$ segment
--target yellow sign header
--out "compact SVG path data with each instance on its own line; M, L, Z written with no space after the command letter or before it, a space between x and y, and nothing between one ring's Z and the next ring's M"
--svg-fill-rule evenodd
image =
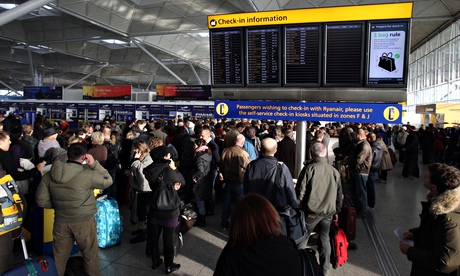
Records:
M412 17L412 11L413 3L395 3L393 4L387 4L365 5L354 6L332 7L291 10L271 11L264 12L244 13L217 15L212 15L208 16L208 29L237 27L260 26L305 23L332 22L375 20L406 19Z

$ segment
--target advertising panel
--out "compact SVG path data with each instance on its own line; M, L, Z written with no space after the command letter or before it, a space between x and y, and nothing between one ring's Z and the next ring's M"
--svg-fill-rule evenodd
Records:
M156 94L157 92L156 98L159 100L207 100L211 99L211 85L156 85Z
M48 86L32 86L30 87L24 87L23 90L24 94L23 98L26 99L35 99L39 100L56 99L62 99L63 89L63 87L57 87L53 88Z
M92 100L131 100L132 88L131 86L83 86L83 99Z
M382 85L386 84L391 85L395 85L403 87L406 81L406 64L408 44L408 22L396 22L392 23L370 23L369 46L368 77L368 85Z

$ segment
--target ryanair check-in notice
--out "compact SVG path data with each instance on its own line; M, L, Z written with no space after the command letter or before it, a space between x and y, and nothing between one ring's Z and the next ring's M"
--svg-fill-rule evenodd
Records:
M238 118L269 119L282 120L311 121L355 122L368 123L381 123L402 124L402 105L398 104L380 104L358 103L333 103L311 102L307 103L293 102L259 101L215 101L215 117Z

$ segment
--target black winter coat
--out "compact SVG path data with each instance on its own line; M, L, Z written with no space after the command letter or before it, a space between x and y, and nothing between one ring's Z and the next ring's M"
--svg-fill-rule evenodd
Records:
M169 167L169 160L160 161L156 161L144 168L143 172L146 178L149 182L150 187L154 196L158 188L158 178L163 171L163 179L166 185L173 185L178 182L185 186L185 181L182 175L178 170L174 170ZM180 211L179 206L176 210L170 211L164 211L156 210L150 205L150 211L149 215L153 218L164 219L176 218L180 216Z

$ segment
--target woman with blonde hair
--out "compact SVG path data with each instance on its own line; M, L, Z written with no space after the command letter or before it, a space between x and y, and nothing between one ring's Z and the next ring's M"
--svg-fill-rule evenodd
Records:
M103 166L104 166L107 159L107 151L106 147L103 146L104 140L103 134L100 132L94 132L91 137L91 139L93 146L92 148L88 150L88 154L91 154L94 158L96 160Z
M147 220L148 210L148 203L151 196L151 190L148 182L143 173L144 168L150 165L153 161L149 153L150 151L149 146L143 141L136 141L133 145L135 155L131 166L129 179L133 197L133 204L137 203L136 206L131 206L132 210L135 208L136 212L131 214L132 217L135 216L137 217L138 230L133 232L136 236L129 242L133 244L147 240L146 239ZM137 221L133 217L130 221Z
M297 249L295 243L288 237L281 235L281 222L278 213L270 202L262 196L255 194L248 194L239 201L232 215L229 231L229 239L218 260L214 275L292 275L294 276L303 275L302 268L302 259L300 253Z

